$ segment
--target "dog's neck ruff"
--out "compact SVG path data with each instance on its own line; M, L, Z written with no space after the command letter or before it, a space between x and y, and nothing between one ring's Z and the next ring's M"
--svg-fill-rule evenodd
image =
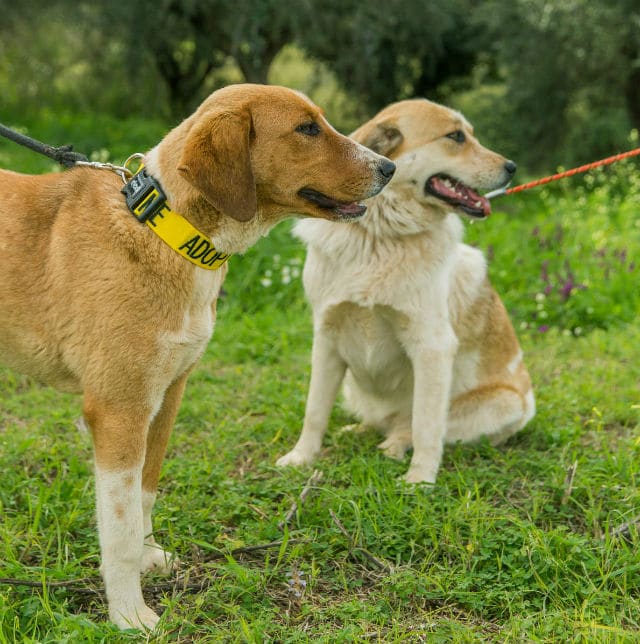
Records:
M169 246L192 264L207 270L216 270L226 263L230 255L216 250L210 239L196 228L185 218L171 209L166 200L166 196L159 183L145 171L143 164L125 185L121 192L125 195L128 208L137 220L145 224Z

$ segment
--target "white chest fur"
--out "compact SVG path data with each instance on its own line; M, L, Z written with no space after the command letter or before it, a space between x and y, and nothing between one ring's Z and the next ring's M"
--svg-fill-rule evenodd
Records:
M215 320L214 303L218 295L224 276L225 269L217 271L207 271L197 268L190 301L183 311L181 323L177 328L160 332L157 339L158 352L157 357L158 370L163 373L163 377L173 381L190 368L199 358L204 351L213 332Z

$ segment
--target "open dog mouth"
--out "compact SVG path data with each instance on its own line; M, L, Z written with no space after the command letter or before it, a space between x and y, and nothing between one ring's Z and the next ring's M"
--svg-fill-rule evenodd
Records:
M356 202L344 202L336 200L310 188L303 188L297 194L310 202L323 209L330 210L337 214L341 219L353 219L362 216L366 210L366 205Z
M470 216L481 219L490 215L491 207L488 199L480 195L473 189L461 182L447 175L441 174L431 176L426 182L425 187L426 192L454 206Z

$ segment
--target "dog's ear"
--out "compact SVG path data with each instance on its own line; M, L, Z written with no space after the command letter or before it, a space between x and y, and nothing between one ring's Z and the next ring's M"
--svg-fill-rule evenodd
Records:
M375 124L369 124L355 131L351 136L362 144L375 152L384 156L389 156L396 149L400 146L404 139L403 135L398 128L390 124L384 123L377 123Z
M249 110L237 112L220 111L206 112L190 130L185 140L182 155L179 161L178 170L184 178L203 194L206 199L220 212L242 222L251 220L257 211L256 185L251 162L250 143L252 122Z

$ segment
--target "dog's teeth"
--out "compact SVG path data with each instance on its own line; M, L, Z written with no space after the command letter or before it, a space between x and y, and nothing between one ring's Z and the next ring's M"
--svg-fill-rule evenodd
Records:
M477 207L480 207L482 205L481 202L482 201L476 201L474 205Z

